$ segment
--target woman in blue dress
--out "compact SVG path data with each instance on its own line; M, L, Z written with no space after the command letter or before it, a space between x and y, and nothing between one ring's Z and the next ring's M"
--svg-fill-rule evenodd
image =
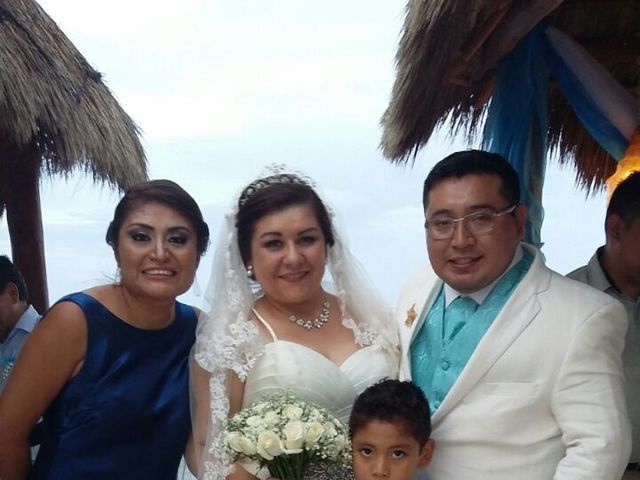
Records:
M191 429L188 386L188 356L195 338L196 314L193 308L175 301L192 284L200 258L207 248L209 233L199 208L191 196L175 183L157 179L131 188L117 206L106 236L107 242L113 249L120 273L120 282L100 286L64 297L49 310L24 347L0 401L0 477L4 480L44 479L51 480L99 479L174 480L180 460L190 440ZM42 445L32 468L29 456L28 435L41 416L43 420Z

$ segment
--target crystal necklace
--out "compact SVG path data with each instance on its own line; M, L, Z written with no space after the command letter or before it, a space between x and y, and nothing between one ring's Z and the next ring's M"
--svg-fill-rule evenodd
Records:
M322 327L329 320L330 314L330 302L326 299L322 304L322 308L319 316L315 318L310 320L306 320L302 318L298 318L295 314L289 315L289 321L307 330L311 330L314 327L318 329Z

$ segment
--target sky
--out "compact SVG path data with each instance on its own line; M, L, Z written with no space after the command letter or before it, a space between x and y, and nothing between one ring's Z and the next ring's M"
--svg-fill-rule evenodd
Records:
M201 207L212 232L210 251L200 264L195 285L181 300L206 308L201 295L208 283L212 254L223 215L244 185L261 175L269 164L284 164L313 178L319 191L336 214L338 226L349 247L371 275L386 301L392 306L408 276L427 262L421 203L422 182L432 166L446 155L468 145L439 131L409 166L397 167L383 158L378 147L381 136L379 120L387 105L394 78L394 57L402 26L405 1L390 0L327 0L320 2L285 0L153 0L112 0L106 3L81 0L43 0L39 2L103 78L106 85L141 129L149 164L149 178L171 178L192 194ZM121 193L98 184L79 172L67 177L42 178L41 196L50 302L65 294L112 281L117 270L113 256L103 237ZM549 160L543 202L546 213L542 234L547 264L563 274L585 263L604 240L605 195L589 197L575 186L575 171ZM0 253L11 253L5 219L0 224Z

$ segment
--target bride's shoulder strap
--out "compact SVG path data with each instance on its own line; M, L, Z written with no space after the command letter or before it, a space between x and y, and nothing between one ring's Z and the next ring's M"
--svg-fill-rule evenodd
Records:
M252 311L255 316L258 320L267 330L271 336L273 340L273 341L277 341L278 339L274 331L267 321L263 318L255 308L252 308Z

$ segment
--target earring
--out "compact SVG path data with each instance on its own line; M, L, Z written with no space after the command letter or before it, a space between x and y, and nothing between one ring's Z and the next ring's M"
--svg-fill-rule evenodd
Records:
M248 265L246 270L246 274L249 279L254 280L255 280L255 276L252 265Z

